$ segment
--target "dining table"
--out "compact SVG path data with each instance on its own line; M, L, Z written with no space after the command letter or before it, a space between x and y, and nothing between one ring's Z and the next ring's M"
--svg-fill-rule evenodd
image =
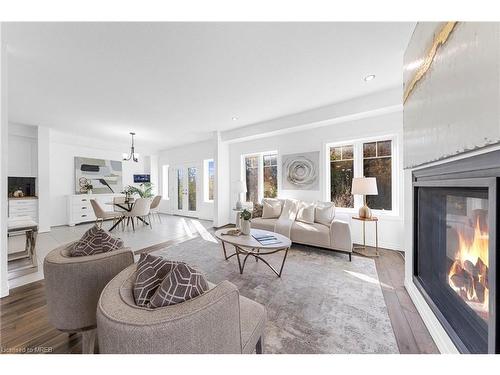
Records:
M126 202L106 202L105 204L120 208L125 211L130 212L132 209L135 202L135 198L130 198L126 200L124 201ZM121 216L112 226L109 230L109 232L110 232L116 228L126 217L127 216ZM136 218L141 221L146 225L150 225L147 221L140 217ZM126 218L130 219L130 216Z

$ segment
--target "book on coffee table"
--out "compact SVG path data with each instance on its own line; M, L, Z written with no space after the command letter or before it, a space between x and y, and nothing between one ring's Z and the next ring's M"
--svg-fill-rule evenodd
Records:
M257 241L263 245L269 245L281 243L281 241L277 239L274 235L267 233L263 233L265 234L254 234L253 236Z

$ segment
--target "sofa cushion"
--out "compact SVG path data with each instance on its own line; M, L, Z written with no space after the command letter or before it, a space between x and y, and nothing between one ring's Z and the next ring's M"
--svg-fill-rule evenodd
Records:
M298 211L296 219L298 221L312 224L314 223L315 215L315 204L313 203L300 202Z
M209 289L208 284L203 275L198 271L186 264L179 261L161 283L152 297L151 296L149 307L155 308L160 307L174 305L196 297L200 295Z
M329 227L319 223L310 224L297 221L293 223L291 231L291 241L297 243L313 245L323 247L330 247L330 232Z
M265 198L263 201L263 211L262 218L267 219L273 218L277 218L280 216L282 209L282 202L279 200L275 199L271 199Z
M315 217L314 221L317 223L323 224L329 226L333 220L335 215L335 207L333 203L331 202L317 202L315 208Z
M252 218L255 218L262 217L263 211L263 205L258 203L254 203L252 211Z
M94 226L85 232L81 239L75 242L69 250L69 255L73 257L80 256L86 256L100 254L125 247L123 241L119 238L115 238L106 231L94 225Z
M133 288L133 294L136 305L141 306L148 306L151 298L155 293L162 282L165 278L172 270L177 263L177 262L167 260L161 257L148 254L141 254L140 258L137 265L137 269L135 277L135 282Z
M265 230L270 231L274 231L276 222L278 219L275 218L273 219L254 218L256 219L252 219L251 223L251 227L257 229Z

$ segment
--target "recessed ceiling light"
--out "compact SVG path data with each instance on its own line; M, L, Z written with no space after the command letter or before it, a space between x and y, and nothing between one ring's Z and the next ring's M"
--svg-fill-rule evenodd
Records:
M375 79L376 76L372 74L373 75L369 75L364 78L364 82L365 81L367 82L372 80Z
M238 119L238 117L234 116L232 118L233 121L237 121Z

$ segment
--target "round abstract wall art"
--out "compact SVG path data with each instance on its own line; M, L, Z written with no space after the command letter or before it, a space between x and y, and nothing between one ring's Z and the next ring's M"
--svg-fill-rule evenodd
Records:
M284 156L283 165L283 170L286 181L284 188L311 190L315 189L318 181L318 162L316 153L308 153L305 155L288 155ZM308 154L314 154L312 155L306 155Z

